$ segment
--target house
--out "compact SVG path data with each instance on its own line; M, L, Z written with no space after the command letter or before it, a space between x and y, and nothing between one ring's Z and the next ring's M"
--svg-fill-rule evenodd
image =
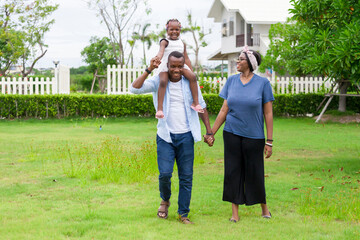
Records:
M23 67L20 65L14 65L10 66L6 74L11 75L20 75L22 73Z
M245 45L248 45L250 49L258 51L263 55L265 55L270 43L268 33L271 25L279 22L284 23L290 15L288 9L292 7L289 0L214 0L207 17L210 18L214 18L215 23L216 22L222 23L221 42L221 48L208 57L208 60L217 60L228 61L229 75L237 73L236 68L236 63L235 59L238 58L240 52Z

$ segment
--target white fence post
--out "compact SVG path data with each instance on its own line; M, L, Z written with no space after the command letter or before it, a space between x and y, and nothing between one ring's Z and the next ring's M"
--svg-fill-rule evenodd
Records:
M62 65L58 65L58 79L59 83L58 86L59 86L58 91L59 94L70 94L70 68L66 66Z

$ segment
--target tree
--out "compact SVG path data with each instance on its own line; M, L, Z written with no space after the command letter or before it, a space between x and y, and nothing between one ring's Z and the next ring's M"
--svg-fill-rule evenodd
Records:
M145 45L147 45L147 49L150 49L151 46L153 41L158 39L158 36L153 32L151 32L147 33L147 29L152 25L149 23L147 23L141 27L141 25L139 25L139 29L141 29L141 32L140 31L136 32L133 33L133 38L142 42L143 50L143 64L145 65L147 64L146 57L146 52Z
M123 66L125 62L126 52L126 47L129 43L127 39L131 37L128 35L126 30L130 27L132 18L133 18L139 7L139 4L144 4L146 8L144 13L149 14L151 11L151 9L147 8L147 0L89 0L88 3L89 7L95 9L102 22L106 25L112 46L112 50L117 59L117 63Z
M358 0L291 0L293 8L289 10L293 16L284 24L279 23L272 26L269 31L270 45L262 65L262 70L266 67L271 67L276 71L282 73L286 70L291 74L300 75L304 75L308 74L325 76L338 82L345 82L340 89L340 93L345 94L349 85L345 80L360 83L360 4ZM346 108L346 101L345 96L340 96L339 101L339 111L345 112Z
M54 19L50 20L48 18L58 7L58 5L51 5L50 0L4 0L0 6L0 69L1 73L5 74L9 67L19 62L22 66L22 74L24 78L31 72L38 60L46 54L46 45L44 42L44 34L50 30L50 26L54 23Z
M9 30L5 31L4 28L0 28L0 73L2 76L6 76L7 72L11 66L16 64L24 51L23 33L18 31L13 30Z
M201 66L199 62L199 51L201 47L205 47L209 44L205 41L204 37L212 32L211 31L210 29L206 34L204 29L197 25L197 23L192 21L192 15L190 11L189 11L187 15L187 24L189 25L181 30L185 33L188 32L192 34L194 44L193 45L187 44L188 48L192 50L193 50L195 57L195 65L194 67L197 74Z
M90 45L85 47L81 52L82 57L83 57L85 62L89 64L90 71L93 73L94 79L93 84L96 78L106 73L107 65L111 65L116 64L116 57L112 51L113 47L111 43L109 38L105 37L101 39L93 36L90 40ZM103 92L105 88L104 79L99 83L101 92ZM92 87L91 91L92 93L93 87Z

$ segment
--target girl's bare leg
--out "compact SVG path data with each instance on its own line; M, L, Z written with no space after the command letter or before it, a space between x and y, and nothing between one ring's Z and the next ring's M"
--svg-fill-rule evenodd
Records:
M157 111L155 117L159 119L164 118L163 107L163 105L165 94L168 81L168 72L161 72L159 75L160 80L158 92L158 104Z
M199 105L198 92L198 88L196 75L191 71L187 69L184 69L183 72L184 77L189 80L190 88L192 94L193 100L193 104L192 102L191 108L198 112L203 113L204 111L200 104Z

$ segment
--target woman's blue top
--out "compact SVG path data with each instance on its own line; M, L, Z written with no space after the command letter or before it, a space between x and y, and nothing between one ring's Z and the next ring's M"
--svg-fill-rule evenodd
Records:
M225 131L244 137L255 139L264 139L264 127L263 108L263 104L275 100L272 91L271 85L268 79L259 76L255 74L247 84L243 84L240 79L240 73L229 77L224 87L220 93L219 96L226 100L229 108L226 118L224 129Z

